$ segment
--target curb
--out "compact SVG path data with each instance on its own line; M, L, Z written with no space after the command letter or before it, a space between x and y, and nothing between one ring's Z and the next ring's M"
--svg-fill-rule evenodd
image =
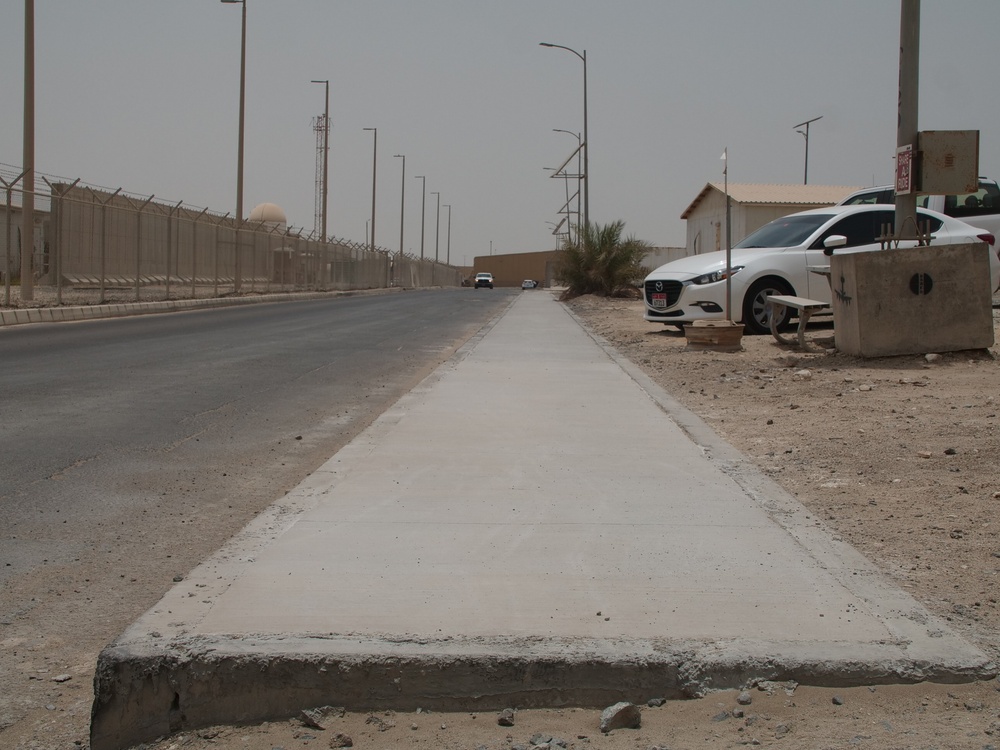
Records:
M170 313L254 304L299 301L365 294L384 294L406 291L401 286L386 289L291 293L285 294L266 294L243 297L217 297L202 299L184 299L130 303L113 303L90 305L8 309L0 310L0 327L36 323L54 323L136 316L140 315Z

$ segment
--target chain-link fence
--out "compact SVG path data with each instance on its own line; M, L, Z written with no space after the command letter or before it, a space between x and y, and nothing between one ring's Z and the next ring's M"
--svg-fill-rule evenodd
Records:
M459 268L345 240L321 237L268 220L237 222L233 217L210 211L92 186L42 176L36 189L36 231L33 239L32 272L38 284L55 289L57 303L63 303L63 289L95 291L97 303L104 303L110 295L121 301L124 290L132 300L176 299L277 291L370 289L394 286L460 286L463 280ZM0 167L5 203L0 216L0 241L5 241L3 267L6 306L11 304L10 283L21 276L21 242L20 186Z

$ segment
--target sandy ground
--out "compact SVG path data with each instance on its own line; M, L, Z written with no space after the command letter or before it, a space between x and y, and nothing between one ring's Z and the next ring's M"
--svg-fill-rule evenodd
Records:
M1000 660L1000 611L998 607L1000 470L995 458L1000 448L1000 349L943 355L931 362L924 355L862 361L834 353L800 354L780 347L771 337L744 337L742 353L688 352L682 333L641 320L641 302L587 297L572 301L568 306L589 326L748 456L827 524L883 569L887 576L949 622L959 633ZM1000 682L995 680L964 685L911 685L830 689L770 683L750 688L742 706L736 692L714 693L700 699L644 706L641 728L599 732L600 709L516 710L512 727L500 726L494 713L346 713L321 731L297 719L245 727L215 727L171 736L145 746L149 750L263 750L338 747L346 734L357 748L601 748L606 750L763 747L858 748L1000 748ZM118 621L105 622L108 632L75 634L69 609L62 608L62 622L18 622L17 637L0 622L0 688L18 691L19 720L0 727L0 747L19 750L86 748L95 650L120 632ZM152 592L124 593L108 591L86 606L139 615ZM830 339L831 330L820 325L812 332L813 339Z

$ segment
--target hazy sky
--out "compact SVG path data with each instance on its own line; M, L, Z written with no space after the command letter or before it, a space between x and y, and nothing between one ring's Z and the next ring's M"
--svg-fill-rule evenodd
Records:
M395 251L399 246L401 162L393 154L406 154L405 251L420 253L421 174L427 177L425 254L435 253L437 199L452 206L451 260L458 264L493 251L503 253L551 249L565 186L542 169L559 165L577 145L573 137L552 129L583 130L583 63L571 52L538 46L543 40L587 52L592 221L625 220L627 231L656 245L684 245L682 212L707 181L722 180L721 152L728 146L731 182L801 183L805 141L792 126L816 116L809 140L809 183L865 186L890 182L895 140L900 2L894 0L288 0L248 0L245 211L264 201L282 205L292 225L313 229L316 141L310 120L323 112L323 87L310 79L330 79L329 234L364 241L371 205L373 138L365 127L378 127L376 241ZM235 210L241 6L207 0L36 0L36 170L223 212ZM922 7L920 129L980 129L980 174L1000 176L1000 109L995 58L1000 29L998 0L923 0ZM22 0L0 0L0 164L20 165L22 152L23 6ZM446 257L447 210L442 207L439 254Z

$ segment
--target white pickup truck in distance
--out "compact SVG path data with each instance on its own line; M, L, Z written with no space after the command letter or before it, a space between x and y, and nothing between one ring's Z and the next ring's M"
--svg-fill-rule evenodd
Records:
M953 217L973 226L988 231L1000 239L1000 187L996 181L980 177L977 192L954 195L918 195L917 205ZM895 204L894 188L890 185L859 190L843 199L839 205L879 204Z

